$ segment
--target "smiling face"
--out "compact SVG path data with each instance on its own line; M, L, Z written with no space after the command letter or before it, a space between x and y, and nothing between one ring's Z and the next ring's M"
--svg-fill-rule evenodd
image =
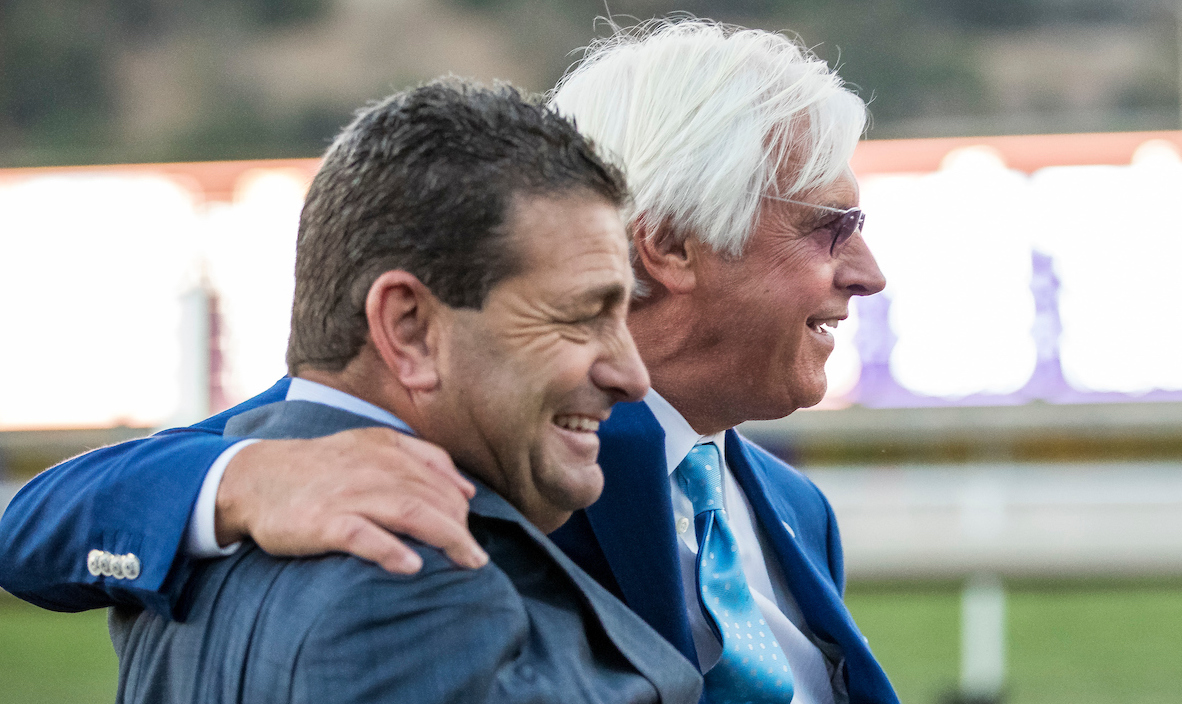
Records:
M516 197L507 217L509 246L516 247L521 257L521 271L492 288L480 310L451 309L444 357L441 363L441 391L451 411L450 438L444 442L459 464L474 472L546 532L557 528L573 511L591 504L602 491L603 475L597 463L599 423L607 418L613 403L641 398L648 388L648 377L625 323L633 282L624 227L617 209L597 197L581 194L559 197Z
M859 232L830 254L833 232L829 226L838 215L829 210L764 198L758 225L740 256L731 258L701 247L692 302L693 333L699 339L694 370L668 382L681 385L671 399L700 433L726 428L746 420L778 418L821 401L827 388L824 366L835 344L828 329L847 316L852 296L876 294L886 282ZM830 185L792 199L843 210L858 205L858 187L851 174ZM653 368L656 389L665 394L660 370Z

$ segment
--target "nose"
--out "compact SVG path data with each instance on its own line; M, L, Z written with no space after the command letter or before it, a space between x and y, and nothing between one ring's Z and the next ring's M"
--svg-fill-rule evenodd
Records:
M649 375L626 324L622 320L618 325L617 333L609 343L605 344L603 352L593 365L591 371L591 378L594 384L611 395L613 402L639 401L646 395L650 385Z
M840 253L838 265L835 274L835 286L848 292L852 295L867 296L880 292L885 288L886 280L875 259L859 231L847 243Z

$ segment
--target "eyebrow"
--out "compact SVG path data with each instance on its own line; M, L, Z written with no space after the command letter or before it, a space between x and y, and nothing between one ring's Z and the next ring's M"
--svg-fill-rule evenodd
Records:
M626 287L618 282L613 282L600 285L583 292L582 292L572 299L573 303L578 304L595 302L606 299L610 302L614 302L626 298Z

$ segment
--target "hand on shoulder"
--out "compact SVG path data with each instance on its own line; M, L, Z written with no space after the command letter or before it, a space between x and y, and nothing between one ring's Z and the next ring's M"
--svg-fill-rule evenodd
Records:
M217 539L222 546L250 536L268 554L293 557L333 552L349 553L378 564L391 573L413 574L422 567L422 558L395 535L406 535L442 550L457 564L474 569L485 564L488 558L467 529L468 500L474 495L474 486L459 474L447 453L435 445L388 428L373 427L349 430L316 439L262 440L243 449L230 462L218 488L215 521Z

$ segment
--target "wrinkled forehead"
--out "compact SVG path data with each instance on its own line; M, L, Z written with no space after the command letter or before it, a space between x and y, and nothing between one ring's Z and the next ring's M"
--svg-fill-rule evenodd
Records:
M582 286L595 286L612 281L630 289L633 283L633 274L629 265L628 250L629 240L621 209L599 195L585 191L571 193L549 194L515 194L505 217L506 245L514 248L519 261L518 276L538 278L566 290Z
M842 209L858 206L860 199L860 187L852 170L847 167L845 171L840 173L832 180L805 191L800 194L806 202Z

